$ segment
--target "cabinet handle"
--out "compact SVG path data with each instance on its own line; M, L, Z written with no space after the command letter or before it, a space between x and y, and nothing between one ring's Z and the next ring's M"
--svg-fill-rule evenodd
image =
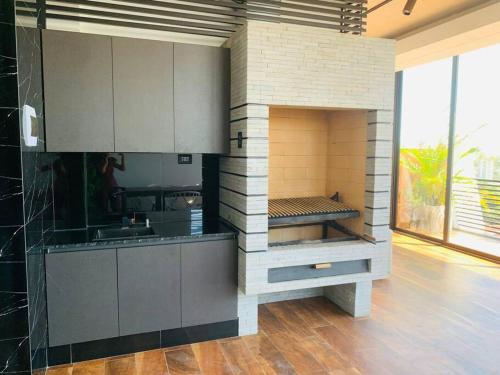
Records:
M316 264L312 266L312 268L317 269L326 269L331 268L332 264L330 263L319 263L321 264Z

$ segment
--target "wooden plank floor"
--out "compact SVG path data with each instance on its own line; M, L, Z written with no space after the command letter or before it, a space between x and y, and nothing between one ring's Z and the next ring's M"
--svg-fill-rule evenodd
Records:
M109 375L123 375L250 374L472 374L500 374L500 266L406 237L394 235L393 273L390 279L375 282L373 296L373 308L370 318L353 319L323 298L314 298L266 304L259 307L260 331L258 335L207 342L113 358L79 363L72 366L53 368L47 372L51 375L78 375L82 374Z

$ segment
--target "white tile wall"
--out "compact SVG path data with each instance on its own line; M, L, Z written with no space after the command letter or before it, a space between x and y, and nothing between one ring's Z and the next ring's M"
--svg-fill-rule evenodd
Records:
M384 172L387 174L377 175L367 175L365 178L365 186L366 190L371 191L390 191L391 187L391 176L390 172ZM371 207L366 203L365 201L365 205Z
M247 215L231 207L224 203L221 203L219 207L219 212L221 217L228 221L232 223L239 229L247 233L260 233L267 232L268 222L267 218L267 214L249 214Z
M230 130L231 132L231 139L238 138L238 132L241 132L243 137L268 138L268 118L249 118L238 121L232 122Z
M268 209L268 201L267 196L263 195L259 196L247 196L222 188L220 190L220 198L222 202L224 202L234 208L247 214L263 214L267 215Z
M266 232L258 233L245 233L243 232L239 233L238 240L239 247L243 250L247 252L262 251L266 251L268 248L268 233L266 229Z
M246 176L255 176L266 177L268 173L268 158L250 158L244 157L240 158L228 157L222 157L220 160L220 170L224 172Z
M392 159L388 157L376 157L372 158L368 157L366 163L366 170L367 174L385 174L391 172L392 164ZM377 144L380 142L376 142Z
M230 155L233 156L259 157L267 157L268 155L269 147L268 149L269 143L267 138L244 138L242 141L242 147L240 148L238 147L238 143L236 139L230 141Z
M249 20L246 33L247 53L247 102L254 103L322 107L331 108L338 107L342 108L381 109L392 110L393 104L394 70L394 40L372 38L338 33L337 31L298 25L278 24Z
M243 175L238 175L222 172L221 171L219 180L220 186L248 195L267 195L268 187L268 181L267 177L255 177L249 178Z

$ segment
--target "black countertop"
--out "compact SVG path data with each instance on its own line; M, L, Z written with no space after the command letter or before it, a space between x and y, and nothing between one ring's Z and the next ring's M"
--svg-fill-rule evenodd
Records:
M151 227L154 229L155 237L142 238L129 237L125 239L102 241L94 241L95 235L97 230L104 227L93 227L85 229L65 230L61 230L55 231L51 239L45 246L45 253L52 253L102 249L132 247L157 245L218 240L235 238L237 235L237 231L219 219L214 219L210 220L194 220L172 221L151 222ZM105 226L111 228L119 228L120 226L115 225Z

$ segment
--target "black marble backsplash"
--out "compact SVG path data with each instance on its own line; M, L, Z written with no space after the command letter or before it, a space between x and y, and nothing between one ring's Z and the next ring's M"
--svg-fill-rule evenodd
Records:
M192 154L192 164L178 164L178 154L136 153L47 153L45 158L46 164L39 169L39 174L52 181L51 186L53 197L53 225L56 232L93 228L101 226L114 226L129 224L133 219L136 223L144 223L146 218L153 222L202 221L218 217L218 181L211 176L218 176L218 155L210 155Z

